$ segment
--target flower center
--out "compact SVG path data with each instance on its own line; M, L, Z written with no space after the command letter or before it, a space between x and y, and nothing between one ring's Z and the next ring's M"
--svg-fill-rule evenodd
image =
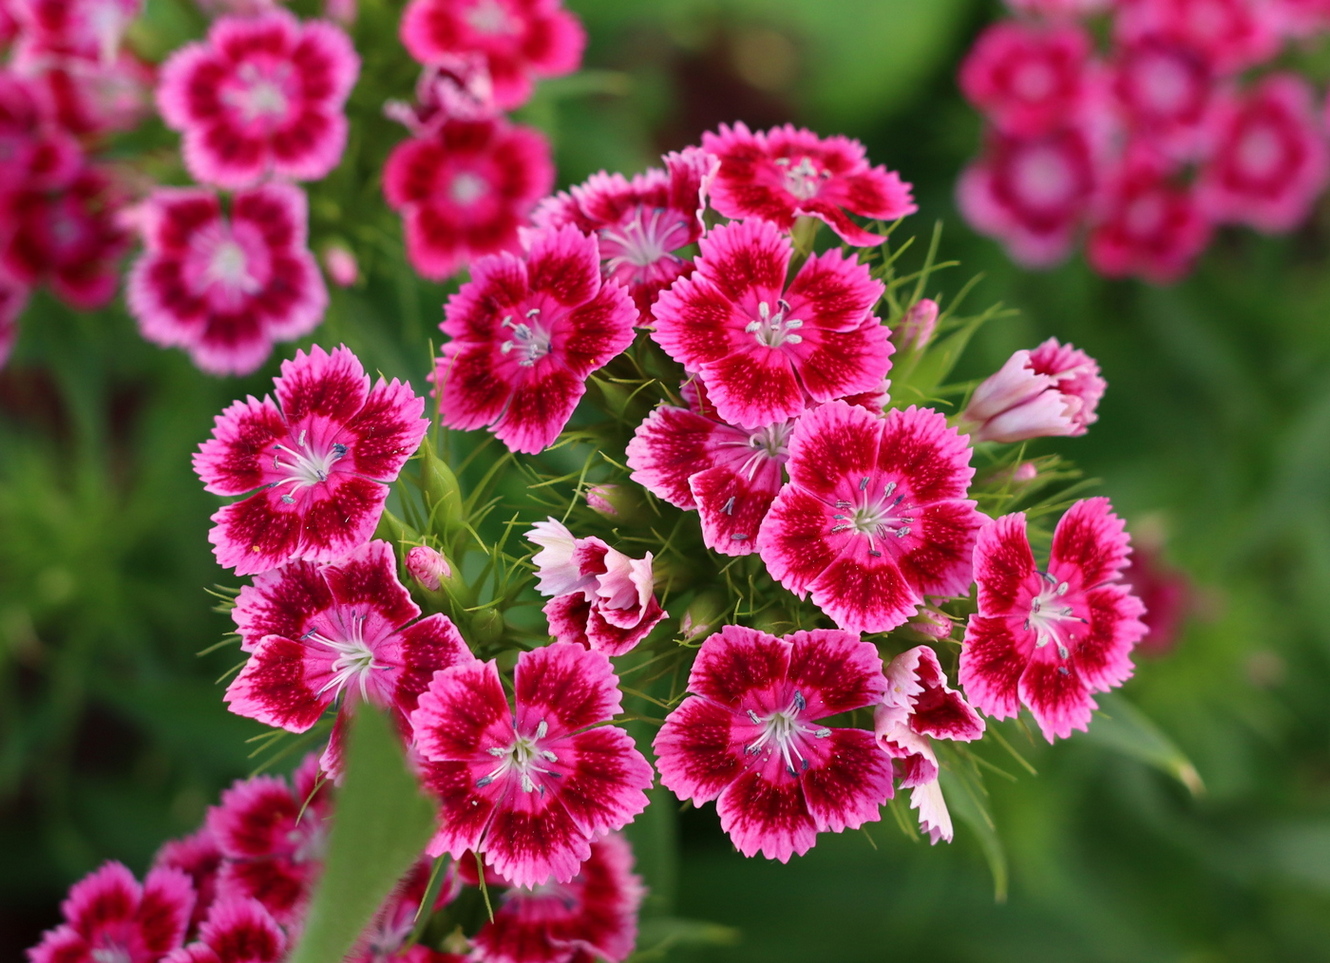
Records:
M347 638L334 638L312 629L303 638L331 649L337 655L331 665L332 678L320 688L317 694L321 695L331 689L336 697L348 683L358 680L361 699L369 700L368 683L371 672L389 667L375 661L374 652L363 637L363 626L368 616L352 613Z
M307 432L302 429L293 448L280 444L273 445L274 454L273 467L286 473L287 478L275 485L293 485L292 490L319 484L327 481L334 464L348 453L347 445L335 442L326 451L318 452L307 441ZM282 495L282 501L287 504L294 504L295 498L289 493ZM283 461L284 454L290 461Z
M786 169L784 173L784 186L786 190L800 200L809 200L819 193L822 183L831 176L829 171L819 169L809 157L804 155L795 166L790 158L777 158L774 163Z
M236 88L222 92L222 100L240 111L246 121L253 121L260 118L279 119L289 113L289 99L285 91L286 81L291 69L289 64L274 64L267 72L252 62L241 65L237 72L240 83Z
M251 294L258 290L260 286L257 280L248 269L248 259L243 248L233 240L224 240L216 247L206 269L206 281Z
M128 948L118 943L108 941L105 945L91 950L90 957L92 963L133 963L132 956Z
M506 747L491 747L488 752L501 760L491 772L477 781L477 788L483 788L496 780L513 772L518 775L524 792L539 791L543 796L546 786L536 784L532 774L558 775L539 764L543 762L557 762L558 756L550 750L540 748L539 742L549 733L546 721L541 720L533 736L517 734L513 743Z
M748 445L758 453L774 459L785 459L788 454L788 442L793 430L792 422L781 422L757 430L749 438Z
M1064 598L1069 588L1068 583L1058 581L1049 573L1040 573L1047 584L1041 593L1031 600L1029 613L1023 627L1036 633L1035 648L1044 648L1051 642L1055 644L1059 657L1065 659L1069 657L1068 642L1074 642L1074 624L1086 624L1086 620L1074 615L1073 608L1065 603Z
M750 755L779 753L789 775L796 776L808 769L809 764L799 747L807 735L819 739L830 737L830 728L801 725L800 717L806 710L807 704L801 692L796 690L788 707L764 717L760 716L752 709L746 711L753 724L764 726L761 735L746 747L745 752Z
M803 340L802 336L793 332L802 327L804 322L794 318L786 318L792 309L788 302L781 298L776 302L777 308L773 314L770 303L762 300L758 306L758 318L753 320L745 327L746 332L753 333L758 344L773 348L780 347L786 343L794 345L800 344Z
M328 832L324 823L311 816L307 810L293 829L287 833L287 841L292 844L293 850L290 857L296 864L319 863L325 860L327 853Z
M539 322L540 308L532 308L525 313L525 321L515 323L511 315L504 318L500 324L513 332L512 338L502 343L500 347L501 353L506 355L516 351L519 358L518 365L524 367L533 367L537 361L550 353L551 347L551 333Z
M834 524L831 530L832 535L850 530L868 537L870 556L881 557L882 553L877 547L877 540L890 536L900 539L908 536L915 521L913 507L900 508L905 494L895 495L897 483L893 481L887 482L878 496L872 497L870 490L871 477L863 476L859 485L859 494L856 501L838 500L835 504L840 511L833 515Z
M483 197L489 192L488 184L483 178L473 172L462 172L452 179L448 189L448 194L451 200L462 206L470 206Z
M1250 126L1238 146L1237 155L1238 166L1246 176L1254 178L1268 178L1279 172L1286 153L1284 140L1276 126L1264 120Z
M671 254L687 242L686 223L678 217L670 217L671 212L661 208L647 209L639 206L632 217L615 225L604 228L599 232L602 254L606 259L606 272L612 275L621 268L639 269L653 265L664 259L674 262L680 260Z
M498 0L479 0L466 13L464 17L469 26L478 33L493 36L512 32L512 23L506 10Z

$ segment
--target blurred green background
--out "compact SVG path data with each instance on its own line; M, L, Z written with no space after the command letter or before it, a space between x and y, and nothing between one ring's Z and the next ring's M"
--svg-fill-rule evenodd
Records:
M1049 273L1024 273L960 222L951 197L957 172L978 146L979 122L956 93L954 71L977 30L1001 12L997 3L959 0L569 0L591 33L584 75L547 83L521 118L552 133L564 186L602 167L632 172L726 120L763 127L788 120L863 140L871 156L914 182L921 210L903 229L925 236L943 221L943 255L963 263L937 280L944 299L982 272L970 308L1001 301L1020 312L981 331L960 373L981 378L1017 349L1054 334L1097 357L1111 387L1089 436L1038 443L1078 462L1131 521L1169 533L1167 555L1198 583L1198 612L1174 652L1142 664L1124 691L1190 756L1206 785L1201 796L1092 736L1020 748L1040 775L990 779L994 819L1010 865L1009 896L999 904L980 841L962 824L951 846L911 842L889 820L864 833L830 837L788 866L737 857L717 828L711 807L680 818L678 867L658 867L642 945L664 960L807 961L1273 961L1330 960L1330 205L1288 238L1224 232L1190 279L1170 290L1098 279L1078 260ZM191 831L222 787L250 770L246 740L259 727L226 714L215 681L234 661L231 651L197 657L229 628L204 588L229 579L213 564L205 536L216 504L190 472L188 456L232 398L268 390L279 359L251 378L223 382L197 374L183 355L144 344L121 308L83 316L36 297L0 386L0 955L13 960L59 917L57 904L70 883L108 857L142 870L161 840ZM369 0L354 31L367 68L351 107L359 134L343 167L313 192L314 238L349 241L369 277L335 299L319 343L347 342L373 368L423 381L446 287L417 282L404 265L398 226L379 201L376 171L397 133L377 113L384 96L408 97L414 77L392 30L400 6ZM202 21L185 6L154 0L137 40L156 54L201 31ZM649 917L666 913L738 928L740 940L725 946L662 945ZM171 137L151 127L123 153L154 146L169 178Z

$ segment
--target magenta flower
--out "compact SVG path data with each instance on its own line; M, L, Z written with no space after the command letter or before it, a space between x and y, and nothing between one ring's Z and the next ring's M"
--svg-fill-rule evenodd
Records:
M536 79L572 73L580 64L586 37L578 18L562 8L561 0L411 0L401 18L400 38L410 55L426 66L474 53L483 56L492 81L495 102L500 109L511 110L529 100Z
M653 336L670 356L698 375L722 420L742 428L757 429L797 416L811 402L823 402L879 388L892 362L887 330L872 312L885 287L863 265L834 250L808 258L787 287L786 280L794 245L768 221L752 220L718 226L700 241L701 253L695 272L662 294L652 310L657 322Z
M703 149L719 158L720 165L710 189L712 207L728 218L758 217L788 232L798 216L811 216L826 222L846 243L862 246L879 245L885 238L858 227L845 212L891 222L917 211L909 185L882 166L870 167L861 143L839 135L823 139L810 131L787 125L754 134L740 121L732 127L722 124L717 133L703 133Z
M77 139L59 125L49 98L36 80L20 76L11 69L1 69L0 74L0 175L7 190L19 187L47 189L64 187L78 174L83 164L83 153Z
M199 926L206 918L215 898L218 877L223 857L216 841L205 825L190 836L164 843L153 858L152 869L167 868L177 870L189 877L196 895L187 930L187 937L196 933Z
M842 402L832 402L804 415L794 429L787 468L790 480L779 494L758 533L758 550L772 577L801 597L807 596L842 629L882 633L905 623L928 595L956 596L966 592L972 580L972 548L983 518L965 496L973 474L967 438L948 426L943 415L929 409L890 410L884 418Z
M284 927L303 921L312 887L322 870L332 805L319 780L317 759L309 754L294 774L291 784L279 777L262 775L235 783L221 795L220 804L209 808L205 823L223 856L217 883L216 904L242 899L255 899Z
M993 132L982 157L964 170L957 185L957 202L963 215L975 230L1002 241L1013 259L1028 267L1047 267L1063 259L1069 253L1098 186L1098 160L1089 135L1077 128L1065 128L1037 138L1017 138Z
M248 662L223 696L233 713L295 732L308 731L335 700L339 703L332 743L322 762L324 770L335 775L340 771L342 733L347 713L361 700L388 711L409 738L409 716L435 671L474 659L452 621L438 613L419 620L421 612L397 578L394 549L386 541L369 541L328 565L297 560L255 579L237 601L237 622L252 626L256 618L299 630L265 635L254 645Z
M1091 694L1119 686L1132 674L1131 649L1145 633L1142 604L1119 579L1131 551L1122 520L1112 513L1107 498L1093 498L1075 503L1057 524L1046 571L1037 568L1027 540L1024 513L1009 514L984 527L975 550L975 576L978 583L978 613L970 617L960 661L960 681L975 708L998 719L1016 716L1022 703L1027 705L1048 741L1086 729L1096 704Z
M205 42L192 43L175 52L161 68L157 105L167 125L183 134L183 154L188 171L197 181L229 188L245 187L270 174L296 180L321 179L337 165L345 146L348 128L343 108L359 71L359 60L345 31L328 21L302 22L286 10L274 9L250 17L224 16L212 24Z
M662 499L682 509L699 511L704 542L708 548L726 555L746 555L755 551L758 530L781 486L793 422L784 421L752 431L734 427L716 417L703 390L691 392L689 409L660 405L641 423L627 447L626 460L632 479Z
M322 259L323 266L330 280L339 287L348 288L356 284L359 277L359 265L354 253L343 244L337 243L324 248Z
M624 288L616 280L601 281L597 241L570 226L532 234L528 253L522 258L506 253L481 259L473 265L472 279L447 301L442 329L449 337L432 377L438 393L443 424L468 430L486 426L513 451L534 454L548 447L560 434L585 390L586 378L632 344L636 309Z
M620 834L610 834L591 843L590 855L570 881L530 889L512 888L504 893L491 921L486 922L472 939L476 959L485 963L588 963L592 959L620 963L632 954L636 941L638 913L645 891L641 880L633 871L633 852ZM467 869L471 860L458 864Z
M875 712L875 732L878 745L893 760L903 788L911 788L911 808L918 811L921 828L933 845L940 839L950 842L953 837L953 827L938 780L939 766L930 740L936 738L969 742L980 737L985 729L984 722L959 692L949 688L935 652L927 646L918 646L895 657L885 669L889 690Z
M516 711L510 708L494 661L456 666L437 673L412 718L425 784L439 796L441 824L427 851L434 856L446 852L458 859L467 849L484 855L488 863L516 886L535 887L551 880L567 883L591 854L591 841L601 835L621 828L645 809L653 771L624 729L602 725L621 710L617 680L606 655L564 642L519 654L515 670Z
M598 537L574 538L566 527L552 518L534 525L526 538L542 548L531 558L537 569L539 593L554 597L543 608L552 635L560 642L570 642L617 657L633 649L666 615L654 595L651 552L641 559L631 558L611 548Z
M403 215L408 257L418 273L431 280L443 280L477 257L520 249L518 232L536 203L553 186L554 172L548 141L535 129L510 124L501 117L474 119L443 119L425 132L398 145L389 156L383 174L383 189L388 205Z
M1150 0L1116 4L1114 25L1116 38L1122 42L1131 42L1147 35L1160 36L1189 45L1201 51L1221 73L1231 73L1263 62L1277 54L1281 41L1278 31L1278 18L1273 9L1277 5L1267 0Z
M1145 613L1140 617L1148 632L1141 638L1135 651L1143 656L1161 657L1170 654L1181 640L1189 616L1199 608L1196 588L1186 572L1169 564L1165 558L1161 541L1157 538L1147 541L1138 538L1122 578L1144 605Z
M217 192L207 188L158 188L142 207L145 251L129 271L127 302L144 338L163 347L183 347L200 369L216 375L246 375L258 369L270 355L274 342L302 338L321 323L329 295L307 242L307 199L294 185L273 183L236 193L225 215Z
M1087 243L1087 258L1096 271L1108 277L1139 275L1157 284L1173 283L1185 275L1208 244L1213 232L1212 224L1201 211L1192 188L1167 177L1156 163L1135 163L1129 160L1109 180L1093 220Z
M1133 136L1147 140L1149 144L1171 156L1185 159L1195 156L1201 147L1200 139L1216 88L1215 67L1204 52L1184 43L1157 35L1147 35L1116 49L1109 65L1108 85L1123 121Z
M670 153L664 159L666 170L651 169L628 180L619 174L598 173L584 183L543 201L532 216L538 227L556 227L569 224L598 237L604 277L618 279L632 294L643 324L649 323L651 308L657 297L679 277L692 272L692 259L679 255L680 250L698 241L702 234L707 185L716 170L716 159L696 148L687 148L681 153Z
M261 902L248 897L231 897L214 903L200 929L196 940L166 956L161 963L279 963L286 957L287 939L283 930Z
M405 947L416 927L417 916L425 900L431 878L432 860L421 857L394 889L346 959L346 963L463 963L464 957L440 953L421 944ZM425 909L426 916L443 905L454 896L458 887L452 880L446 880L438 892L433 905Z
M1298 37L1312 36L1330 27L1330 4L1323 0L1273 0L1271 6L1281 28L1286 34Z
M690 674L688 690L692 695L668 716L654 743L662 783L679 797L699 805L715 799L722 828L745 856L762 855L783 862L812 848L817 832L838 832L878 820L880 806L892 796L890 760L876 747L872 734L861 729L820 727L817 720L879 702L887 689L876 647L847 632L836 630L801 631L784 638L730 624L702 644Z
M239 400L217 417L212 438L202 444L192 463L208 491L219 495L250 495L217 511L209 537L219 564L241 576L266 572L291 560L330 561L369 540L377 524L392 481L423 438L429 422L421 416L425 403L405 384L380 380L372 387L359 360L343 345L329 354L317 345L281 365L281 373L274 381L277 403L270 398Z
M1313 101L1313 89L1301 76L1284 73L1266 76L1244 96L1228 95L1218 97L1209 130L1212 148L1197 180L1197 198L1203 212L1215 221L1242 223L1270 233L1290 230L1309 217L1315 201L1330 180L1330 148L1326 145L1324 128Z
M24 63L52 58L109 62L115 58L126 30L144 9L143 0L8 0L9 11L19 26L17 60Z
M73 886L61 907L64 920L59 926L46 932L39 944L28 951L28 963L101 963L106 960L128 963L155 963L182 944L195 896L187 876L177 870L161 868L151 870L141 886L127 868L117 862L108 862Z
M1022 349L1014 353L1001 369L976 387L962 416L962 423L972 426L974 441L1011 443L1038 437L1083 435L1097 419L1096 407L1107 387L1096 362L1083 352L1050 338L1032 351Z
M1008 21L992 25L979 36L959 70L960 89L976 108L1003 131L1018 136L1035 136L1055 130L1081 114L1089 91L1089 70L1092 47L1091 38L1081 26L1070 23L1047 25Z

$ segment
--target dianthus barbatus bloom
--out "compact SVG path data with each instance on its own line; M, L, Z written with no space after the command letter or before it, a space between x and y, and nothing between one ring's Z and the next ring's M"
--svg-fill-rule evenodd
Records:
M884 670L890 687L875 712L875 731L878 744L886 754L895 760L901 788L911 788L911 808L918 810L920 826L934 845L940 839L950 842L953 837L952 823L938 781L939 767L929 739L936 738L960 741L971 741L980 737L985 729L984 722L959 692L949 688L935 652L927 646L918 646L895 657Z
M443 424L467 430L486 426L513 451L535 454L552 444L563 429L585 391L586 378L632 344L637 311L624 288L616 280L601 280L597 242L571 226L532 233L528 253L522 258L506 253L478 260L473 266L472 279L447 301L442 329L449 337L431 379L437 388Z
M1201 147L1200 135L1217 87L1215 67L1203 52L1186 43L1158 35L1146 35L1117 49L1108 65L1107 86L1124 124L1133 138L1141 139L1173 158L1186 159L1194 157Z
M954 596L967 592L972 580L972 548L983 517L965 496L973 474L967 438L948 426L943 415L930 409L894 409L882 417L839 401L811 410L796 423L786 467L790 480L777 497L758 534L758 549L772 577L801 597L808 595L838 626L854 631L878 632L892 630L911 617L927 595Z
M1069 23L1047 25L1007 21L992 25L979 36L960 68L959 81L962 91L975 107L1000 129L1019 136L1038 135L1060 127L1081 114L1089 92L1089 64L1093 40L1081 26Z
M754 430L739 429L717 418L703 390L688 392L689 408L660 405L649 414L627 446L626 463L632 471L631 478L662 499L682 509L699 511L704 543L714 551L734 556L754 553L758 530L782 484L782 466L788 458L788 444L794 422L784 421Z
M426 917L454 896L457 886L453 881L446 880L436 895L434 904L421 911L431 880L432 859L421 858L412 868L389 896L346 959L347 963L464 963L464 956L441 953L420 944L406 946L415 929L418 914Z
M39 188L58 188L68 183L81 170L83 155L78 141L57 123L50 99L38 82L6 68L0 70L0 176L7 191L20 187Z
M191 937L206 917L215 898L217 879L223 857L216 841L205 825L189 836L164 843L154 857L152 868L169 868L181 871L190 878L196 897L186 936Z
M316 346L283 363L275 381L276 403L271 398L239 400L217 417L213 435L193 458L193 467L211 494L252 495L218 510L209 537L219 564L242 575L266 572L291 560L330 561L370 539L393 481L419 444L430 422L421 416L425 401L399 381L371 383L358 359L344 345L329 353Z
M322 871L332 805L327 791L319 781L317 758L311 754L305 758L289 782L279 776L261 775L237 782L221 794L219 805L208 808L205 824L223 856L217 882L217 902L246 898L256 899L284 927L303 920L312 886Z
M534 525L526 538L542 548L531 559L537 570L539 592L554 596L544 609L552 636L563 642L572 642L616 657L633 649L666 615L654 595L651 552L637 560L613 549L597 537L575 538L566 527L552 518Z
M692 260L677 253L702 237L707 185L717 166L715 158L696 148L686 148L683 152L667 154L663 159L667 170L651 169L628 180L620 174L597 173L583 184L544 200L532 215L537 227L557 227L569 223L598 238L605 277L620 280L632 294L644 325L650 321L652 303L677 278L692 271Z
M141 886L127 868L118 862L109 862L74 885L62 905L63 923L45 933L40 944L28 950L28 963L101 963L112 960L118 963L155 963L182 944L195 898L188 876L172 868L151 869Z
M1077 501L1056 525L1046 572L1038 569L1028 543L1024 513L1003 516L982 529L975 551L975 575L978 586L978 613L970 617L960 661L959 679L974 707L998 719L1015 716L1023 702L1031 711L1048 741L1069 736L1074 729L1086 729L1096 704L1091 694L1118 687L1132 674L1131 649L1147 630L1140 620L1144 607L1120 579L1131 548L1121 519L1112 513L1106 497Z
M840 135L822 139L811 131L787 125L753 133L742 121L731 126L722 124L716 133L703 133L702 148L719 158L719 167L710 189L711 205L722 215L732 218L758 217L788 232L799 215L813 216L825 222L847 243L863 246L879 245L885 238L859 227L845 212L891 222L917 211L909 185L883 166L870 167L862 144Z
M435 671L474 659L454 624L441 613L417 620L422 612L397 578L395 553L389 543L374 539L327 565L297 560L259 577L237 599L236 622L248 627L257 622L287 626L288 632L263 635L253 646L249 661L229 686L224 697L233 713L296 732L308 731L336 699L340 706L331 744L321 763L326 772L340 772L342 732L347 712L361 699L386 710L409 738L409 716Z
M185 165L197 181L229 188L248 186L268 174L298 180L321 179L337 165L345 146L348 127L343 108L359 71L359 60L345 31L328 21L300 21L285 9L273 9L251 17L223 16L211 26L206 42L191 43L177 51L162 67L157 96L158 108L168 126L182 133Z
M1095 361L1080 350L1051 338L1034 349L1016 351L1002 368L977 386L962 416L962 422L972 426L974 440L1010 443L1038 437L1083 435L1097 419L1096 407L1107 387Z
M1276 4L1267 0L1136 0L1116 5L1114 20L1115 39L1129 42L1148 35L1161 36L1188 44L1201 51L1219 72L1230 73L1262 62L1277 54L1281 42Z
M877 648L849 632L823 629L798 632L784 638L730 624L702 643L690 674L688 690L692 695L668 716L654 743L662 783L680 798L701 804L715 799L723 828L743 855L761 854L782 862L813 847L817 832L837 832L879 819L879 807L892 796L891 763L866 730L817 726L818 719L880 702L887 688Z
M51 57L107 61L114 59L126 30L144 8L143 0L9 0L9 11L19 25L19 59L26 61L41 57Z
M507 111L529 100L536 79L567 74L578 68L586 41L585 33L577 17L562 8L561 0L412 0L403 14L399 31L402 42L414 59L427 65L475 52L483 56L493 84L494 99L498 107Z
M196 940L166 956L161 963L279 963L286 956L287 936L262 903L249 897L231 897L215 901L201 927Z
M448 118L430 126L429 130L396 146L386 161L383 176L383 191L388 205L403 216L408 258L417 272L431 280L443 280L477 257L520 249L519 232L535 204L553 186L554 172L548 141L538 130L508 123L502 116L472 119Z
M1192 186L1167 176L1158 163L1127 161L1110 176L1103 197L1094 215L1086 249L1087 258L1096 270L1108 277L1139 275L1156 284L1172 283L1185 275L1208 244L1214 227L1201 210Z
M670 356L698 375L722 420L743 428L756 429L795 417L809 404L880 389L894 353L885 327L872 312L885 287L871 276L869 269L835 249L809 258L786 287L786 278L794 250L790 239L768 221L751 220L718 226L703 238L695 272L662 294L652 310L656 320L653 337Z
M620 834L611 834L591 843L591 853L571 881L564 883L551 883L531 889L511 888L501 894L493 917L473 936L473 958L480 963L588 963L592 959L621 963L635 948L639 908L645 893L641 880L633 871L633 852ZM458 864L467 869L470 860Z
M646 808L653 772L624 729L601 725L620 711L621 696L607 656L566 642L520 653L514 672L516 711L510 707L494 661L457 666L438 672L412 716L424 784L440 797L440 827L426 851L460 857L467 849L484 855L488 864L518 887L570 881L590 854L592 839L621 828Z
M159 188L141 207L145 251L129 271L127 302L144 338L162 346L184 348L199 368L215 375L243 375L255 371L270 355L274 342L300 338L319 326L328 302L328 292L307 242L307 199L299 187L274 182L235 194L225 215L218 194L208 188Z

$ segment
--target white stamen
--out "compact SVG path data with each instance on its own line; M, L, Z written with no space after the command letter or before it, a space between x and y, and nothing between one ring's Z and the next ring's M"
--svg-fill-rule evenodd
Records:
M765 301L758 302L758 318L749 322L744 329L748 332L752 333L759 344L767 347L776 348L788 343L792 345L801 344L803 337L792 332L802 327L804 322L799 319L786 317L793 308L783 299L778 299L774 314L770 304Z
M518 365L524 367L532 367L540 359L548 355L551 349L551 333L539 321L541 309L533 308L526 312L527 321L514 322L511 315L504 318L500 325L513 331L513 337L501 344L500 351L505 355L517 350L520 359Z

